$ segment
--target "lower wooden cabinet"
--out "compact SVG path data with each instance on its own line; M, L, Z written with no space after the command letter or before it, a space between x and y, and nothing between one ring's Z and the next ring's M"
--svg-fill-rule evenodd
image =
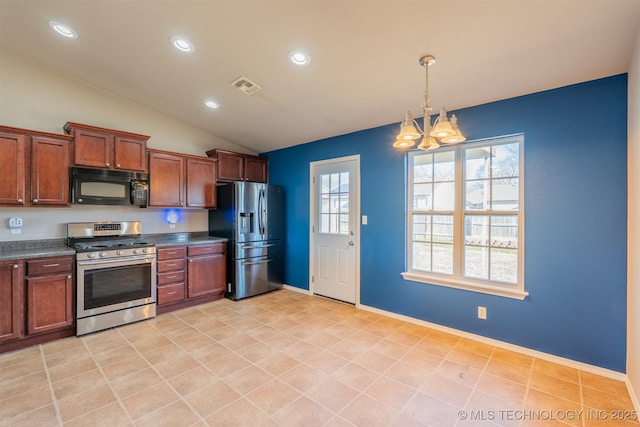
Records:
M23 313L24 309L23 292L23 263L19 261L0 262L0 342L19 338L22 334L24 321L24 317Z
M158 249L157 300L159 314L160 313L221 298L223 298L226 285L226 243L213 243L184 246L177 246Z
M73 334L74 316L74 256L69 256L10 261L0 263L0 328L0 352L35 344Z

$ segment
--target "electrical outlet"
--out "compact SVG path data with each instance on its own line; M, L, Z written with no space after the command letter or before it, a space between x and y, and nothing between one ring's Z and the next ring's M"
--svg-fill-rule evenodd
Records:
M477 311L477 315L479 319L487 320L487 312L486 307L482 306L478 306Z

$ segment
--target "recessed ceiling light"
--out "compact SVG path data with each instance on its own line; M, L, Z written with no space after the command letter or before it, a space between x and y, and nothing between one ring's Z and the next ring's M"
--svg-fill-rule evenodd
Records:
M310 63L310 59L309 55L304 52L300 51L293 51L289 53L289 58L291 62L297 65L306 65Z
M217 109L219 108L219 104L216 102L212 100L205 100L204 103L205 106L212 109Z
M190 53L194 51L194 47L192 43L186 39L180 37L174 36L175 37L171 37L170 41L173 46L179 50L183 52Z
M50 27L59 34L67 38L75 39L79 37L78 36L76 32L70 27L66 25L59 22L54 21L50 21L49 24Z

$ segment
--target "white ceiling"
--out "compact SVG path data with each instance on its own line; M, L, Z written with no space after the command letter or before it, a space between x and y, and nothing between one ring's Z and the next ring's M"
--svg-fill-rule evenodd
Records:
M531 0L356 1L336 0L279 1L263 0L145 0L0 0L0 45L104 89L161 112L257 152L263 152L400 121L407 109L420 116L425 73L417 60L425 53L436 55L437 63L429 69L431 104L436 110L444 104L451 110L627 72L640 25L640 0L575 0L553 1ZM228 84L243 75L264 88L261 92L248 97ZM55 35L47 25L50 20L62 21L75 29L80 37L73 41ZM195 53L180 53L169 44L169 38L177 34L193 41ZM304 68L288 62L288 53L298 48L311 54L311 63ZM221 109L213 111L203 107L202 99L209 97L218 101Z

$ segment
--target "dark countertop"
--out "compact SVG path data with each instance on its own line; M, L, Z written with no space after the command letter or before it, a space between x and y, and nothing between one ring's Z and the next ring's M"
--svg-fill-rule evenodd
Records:
M22 241L0 242L0 261L17 260L21 260L46 257L75 255L75 250L66 245L66 239L45 239L41 240L32 240ZM178 233L156 234L142 235L143 238L156 246L161 248L178 245L200 245L221 242L227 242L226 238L208 236L208 232L194 232L190 233Z

